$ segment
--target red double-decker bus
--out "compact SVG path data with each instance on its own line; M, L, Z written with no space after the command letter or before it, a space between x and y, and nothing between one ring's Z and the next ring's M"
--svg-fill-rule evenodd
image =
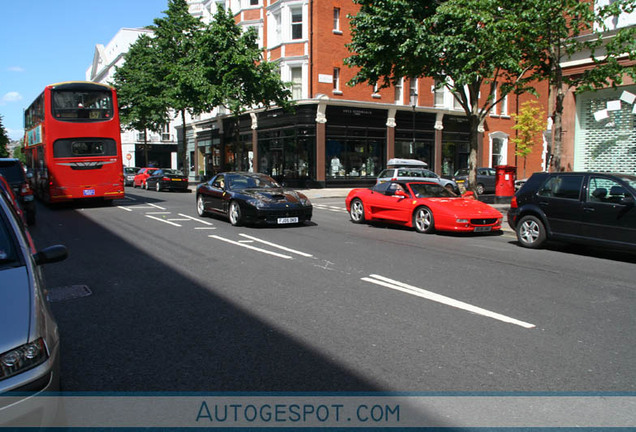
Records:
M25 133L23 150L26 156L27 168L32 175L31 179L36 195L45 202L53 203L78 199L102 199L111 201L124 197L124 185L120 127L116 92L111 86L90 82L64 82L46 86L43 92L25 111Z

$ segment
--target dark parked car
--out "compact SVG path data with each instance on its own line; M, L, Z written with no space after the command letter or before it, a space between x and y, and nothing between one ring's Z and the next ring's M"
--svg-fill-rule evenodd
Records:
M35 224L36 220L35 216L36 214L35 204L33 191L30 186L23 166L19 159L11 158L0 158L0 174L4 176L6 180L11 186L23 211L28 224L31 225Z
M150 177L147 177L144 184L146 189L154 189L158 192L166 190L188 191L188 177L184 175L181 171L173 169L159 169L151 173Z
M481 168L477 168L476 179L476 185L475 190L477 194L494 193L496 186L496 169L483 167ZM456 171L453 178L458 185L465 185L467 181L469 171L467 168L463 168Z
M300 224L311 220L313 208L309 199L301 193L281 187L273 178L263 174L246 172L229 172L218 174L209 181L197 186L196 195L196 205L199 216L204 216L211 213L226 216L232 225L236 226L246 223L263 223L276 225L291 224Z
M636 251L636 176L619 174L580 172L566 173L534 173L524 184L512 200L508 215L508 223L516 232L519 243L524 247L537 248L550 239L604 246L628 248Z
M60 344L57 326L48 304L41 265L62 260L68 255L65 246L56 245L36 252L31 237L4 194L0 194L0 395L4 396L15 395L10 402L0 402L0 426L7 426L26 418L45 421L48 414L55 416L54 412L50 413L31 396L38 395L42 392L59 392L60 368Z

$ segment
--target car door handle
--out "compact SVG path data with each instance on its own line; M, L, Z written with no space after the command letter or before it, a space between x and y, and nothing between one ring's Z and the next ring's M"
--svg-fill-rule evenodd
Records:
M591 213L595 211L595 209L593 208L588 207L584 207L583 211L587 213Z

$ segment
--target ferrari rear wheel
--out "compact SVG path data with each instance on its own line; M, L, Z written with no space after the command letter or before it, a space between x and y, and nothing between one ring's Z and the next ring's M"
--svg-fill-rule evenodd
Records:
M363 223L365 220L364 207L362 201L359 199L354 199L350 205L350 217L353 223Z
M416 209L413 215L413 226L417 232L422 233L432 233L434 230L434 220L432 211L428 208L423 206Z
M241 211L240 206L237 201L231 201L229 205L229 208L228 215L230 223L234 226L240 226L242 223L242 215Z

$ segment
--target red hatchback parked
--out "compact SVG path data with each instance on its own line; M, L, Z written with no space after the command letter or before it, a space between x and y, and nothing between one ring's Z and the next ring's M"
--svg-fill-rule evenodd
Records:
M145 188L146 184L146 179L156 171L160 168L141 168L135 176L133 180L133 187L136 188L136 187Z

